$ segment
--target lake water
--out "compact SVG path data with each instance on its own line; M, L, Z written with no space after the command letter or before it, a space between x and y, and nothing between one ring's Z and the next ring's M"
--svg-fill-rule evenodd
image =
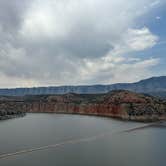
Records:
M70 143L41 151L34 151L34 152L10 157L5 159L0 159L0 166L166 166L166 129L164 128L151 127L130 132L121 132L124 130L143 125L142 123L126 122L115 120L109 118L75 115L45 114L27 114L25 117L3 121L0 121L0 154L16 152L21 150L35 148L48 145L57 144L69 140L76 140L84 138L90 138L94 136L105 135L93 140L78 142L71 144Z

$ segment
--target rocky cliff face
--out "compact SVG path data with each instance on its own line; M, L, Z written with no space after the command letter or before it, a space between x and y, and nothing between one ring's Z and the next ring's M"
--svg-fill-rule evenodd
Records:
M59 95L37 96L27 96L15 99L16 100L10 99L1 100L0 107L2 113L2 110L6 110L10 112L9 110L22 112L30 112L53 113L61 113L80 114L95 115L102 116L106 116L124 119L125 120L150 121L166 119L166 101L149 96L135 93L127 91L113 91L106 94L77 94L71 93L63 95Z

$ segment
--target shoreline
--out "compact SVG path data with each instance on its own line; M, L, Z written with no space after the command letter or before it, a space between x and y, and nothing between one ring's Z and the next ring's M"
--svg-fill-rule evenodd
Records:
M92 113L74 112L58 111L60 112L51 112L47 111L49 112L28 112L15 115L10 115L0 116L0 121L12 119L16 118L20 118L26 116L26 113L30 113L34 114L32 113L39 114L39 113L46 114L54 114L75 115L87 116L98 117L110 118L111 119L116 120L130 122L128 121L132 122L147 123L148 123L164 121L166 121L166 116L162 117L153 117L155 116L147 117L142 116L140 117L133 117L135 116L129 117L123 117L111 115L101 114L96 113Z
M27 114L25 113L21 113L23 114L11 115L0 116L0 121L12 119L17 118L23 117Z
M152 118L146 117L133 117L135 116L129 117L124 117L109 115L104 114L90 113L76 112L78 113L72 112L67 112L63 111L59 112L51 112L47 111L49 112L28 112L26 113L30 113L34 114L32 113L39 114L37 113L48 114L54 114L75 115L87 116L98 117L110 118L110 119L122 121L131 122L147 123L149 123L162 121L166 121L166 115L163 119L163 117L150 117Z

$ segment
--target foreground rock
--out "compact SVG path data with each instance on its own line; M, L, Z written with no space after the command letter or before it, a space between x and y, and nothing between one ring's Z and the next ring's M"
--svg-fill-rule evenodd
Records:
M129 91L119 90L121 91L113 91L109 93L105 94L75 94L71 93L63 95L58 95L36 96L28 96L13 98L6 98L1 101L0 108L8 110L12 110L18 112L54 113L60 113L81 114L92 115L105 116L123 119L124 120L147 121L166 120L166 101L146 95L134 93Z

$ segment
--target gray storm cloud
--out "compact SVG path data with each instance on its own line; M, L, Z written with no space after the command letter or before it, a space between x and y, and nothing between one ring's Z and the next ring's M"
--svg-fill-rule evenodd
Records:
M80 84L105 83L110 83L118 81L133 81L147 76L151 74L149 69L153 66L159 63L159 59L136 59L126 54L144 50L152 47L157 43L158 37L151 32L147 27L138 28L138 19L152 11L155 5L155 1L147 0L136 0L132 1L126 0L68 0L21 0L0 0L0 55L0 87L27 86L49 85ZM129 72L130 78L124 78L124 71ZM132 69L135 73L138 69L141 72L136 76L131 73ZM156 3L158 6L160 3Z

